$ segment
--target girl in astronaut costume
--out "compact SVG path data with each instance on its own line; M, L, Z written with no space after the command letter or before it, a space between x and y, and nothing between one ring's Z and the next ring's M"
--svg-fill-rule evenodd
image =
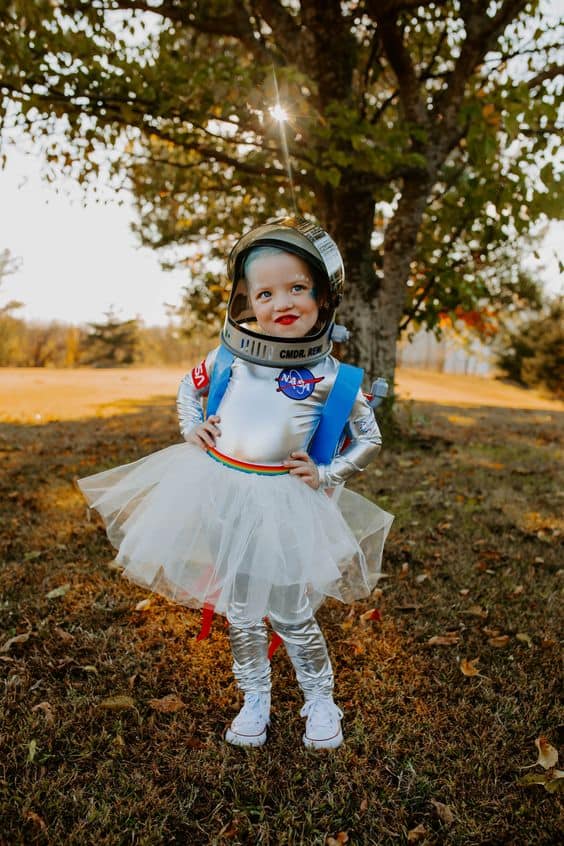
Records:
M360 389L353 391L348 422L349 445L322 465L308 455L325 405L336 382L339 364L330 354L335 309L341 297L344 274L339 249L324 230L301 219L289 218L252 229L234 248L227 268L233 284L221 345L182 380L176 401L184 441L136 461L80 480L78 484L90 505L101 513L125 577L186 606L211 608L227 617L235 678L245 697L243 708L226 731L226 741L239 746L260 746L266 741L270 710L270 671L266 618L285 646L306 701L300 715L307 717L303 742L308 749L335 748L342 744L341 712L333 700L333 673L325 642L314 613L327 595L348 602L368 596L378 580L384 542L393 518L372 503L342 486L348 478L365 467L380 449L381 439L372 409ZM208 396L208 416L205 420L201 398Z

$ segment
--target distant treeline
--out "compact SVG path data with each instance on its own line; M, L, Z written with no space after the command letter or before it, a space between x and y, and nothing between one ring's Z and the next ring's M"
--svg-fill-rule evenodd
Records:
M72 368L81 366L102 367L128 366L133 364L150 366L179 365L191 362L209 350L213 343L204 337L190 337L176 326L146 326L139 320L119 321L109 312L106 321L98 324L94 323L83 326L70 325L57 321L42 322L25 320L0 311L0 367L45 367Z

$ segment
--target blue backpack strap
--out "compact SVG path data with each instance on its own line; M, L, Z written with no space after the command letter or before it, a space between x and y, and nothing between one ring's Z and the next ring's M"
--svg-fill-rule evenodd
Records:
M346 364L340 363L335 381L321 413L320 421L309 445L308 452L311 458L318 464L328 464L333 458L353 407L357 395L362 383L364 372L361 368Z
M231 374L231 367L235 356L225 347L222 344L218 349L211 375L210 386L208 394L206 417L216 414L218 408L227 388Z

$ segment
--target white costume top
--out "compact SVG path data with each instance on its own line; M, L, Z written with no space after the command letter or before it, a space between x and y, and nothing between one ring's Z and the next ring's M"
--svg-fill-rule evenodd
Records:
M237 357L233 361L230 380L217 412L221 419L219 426L221 434L216 440L216 449L225 455L240 461L264 465L280 465L293 451L306 450L320 419L321 411L334 384L339 364L331 355L307 368L298 365L279 368L250 363ZM374 413L360 389L349 417L350 441L344 452L335 457L330 464L318 466L321 487L333 487L346 481L351 475L364 469L380 450L381 437ZM177 396L177 406L181 432L185 440L192 429L204 420L202 397L207 395L218 348L182 379Z

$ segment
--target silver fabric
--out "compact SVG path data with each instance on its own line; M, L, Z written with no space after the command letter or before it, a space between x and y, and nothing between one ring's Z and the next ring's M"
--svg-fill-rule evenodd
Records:
M316 224L299 217L288 217L258 226L243 236L237 243L229 256L227 268L232 287L222 334L222 343L236 355L250 362L272 367L284 366L293 362L309 366L319 361L330 352L332 347L331 338L335 311L342 298L344 283L344 267L341 255L336 244L326 231ZM328 312L319 331L309 337L281 340L261 334L247 324L255 318L247 296L246 281L241 273L241 258L250 248L262 245L275 245L300 256L316 266L328 285Z
M228 614L229 625L229 634L233 659L233 672L239 688L246 693L269 693L271 688L270 675L270 663L267 658L268 642L268 632L264 621L250 621Z
M334 678L325 640L317 622L310 611L310 617L296 624L290 624L277 620L273 614L269 614L269 619L273 629L282 639L295 671L297 680L306 701L320 696L327 697L332 695ZM230 640L233 658L233 671L239 687L246 693L268 693L270 689L270 664L267 657L268 630L264 621L248 621L233 609L228 615Z
M334 682L334 677L325 639L314 616L296 625L292 625L278 621L269 616L272 627L282 639L295 671L298 683L304 695L305 701L318 697L332 697Z
M280 371L235 358L228 386L218 409L221 434L216 441L216 448L222 453L237 460L265 465L280 465L293 451L306 450L319 421L322 409L336 378L339 363L331 356L326 356L322 361L308 368L310 375L304 374L304 369L284 368ZM353 474L363 470L381 449L381 435L372 409L359 389L349 420L351 443L327 465L318 466L322 487L332 487L344 482ZM208 354L204 362L185 376L180 385L177 397L177 408L182 436L186 439L192 429L204 419L202 401L207 392L209 383L201 374L211 374L216 354L216 349Z

